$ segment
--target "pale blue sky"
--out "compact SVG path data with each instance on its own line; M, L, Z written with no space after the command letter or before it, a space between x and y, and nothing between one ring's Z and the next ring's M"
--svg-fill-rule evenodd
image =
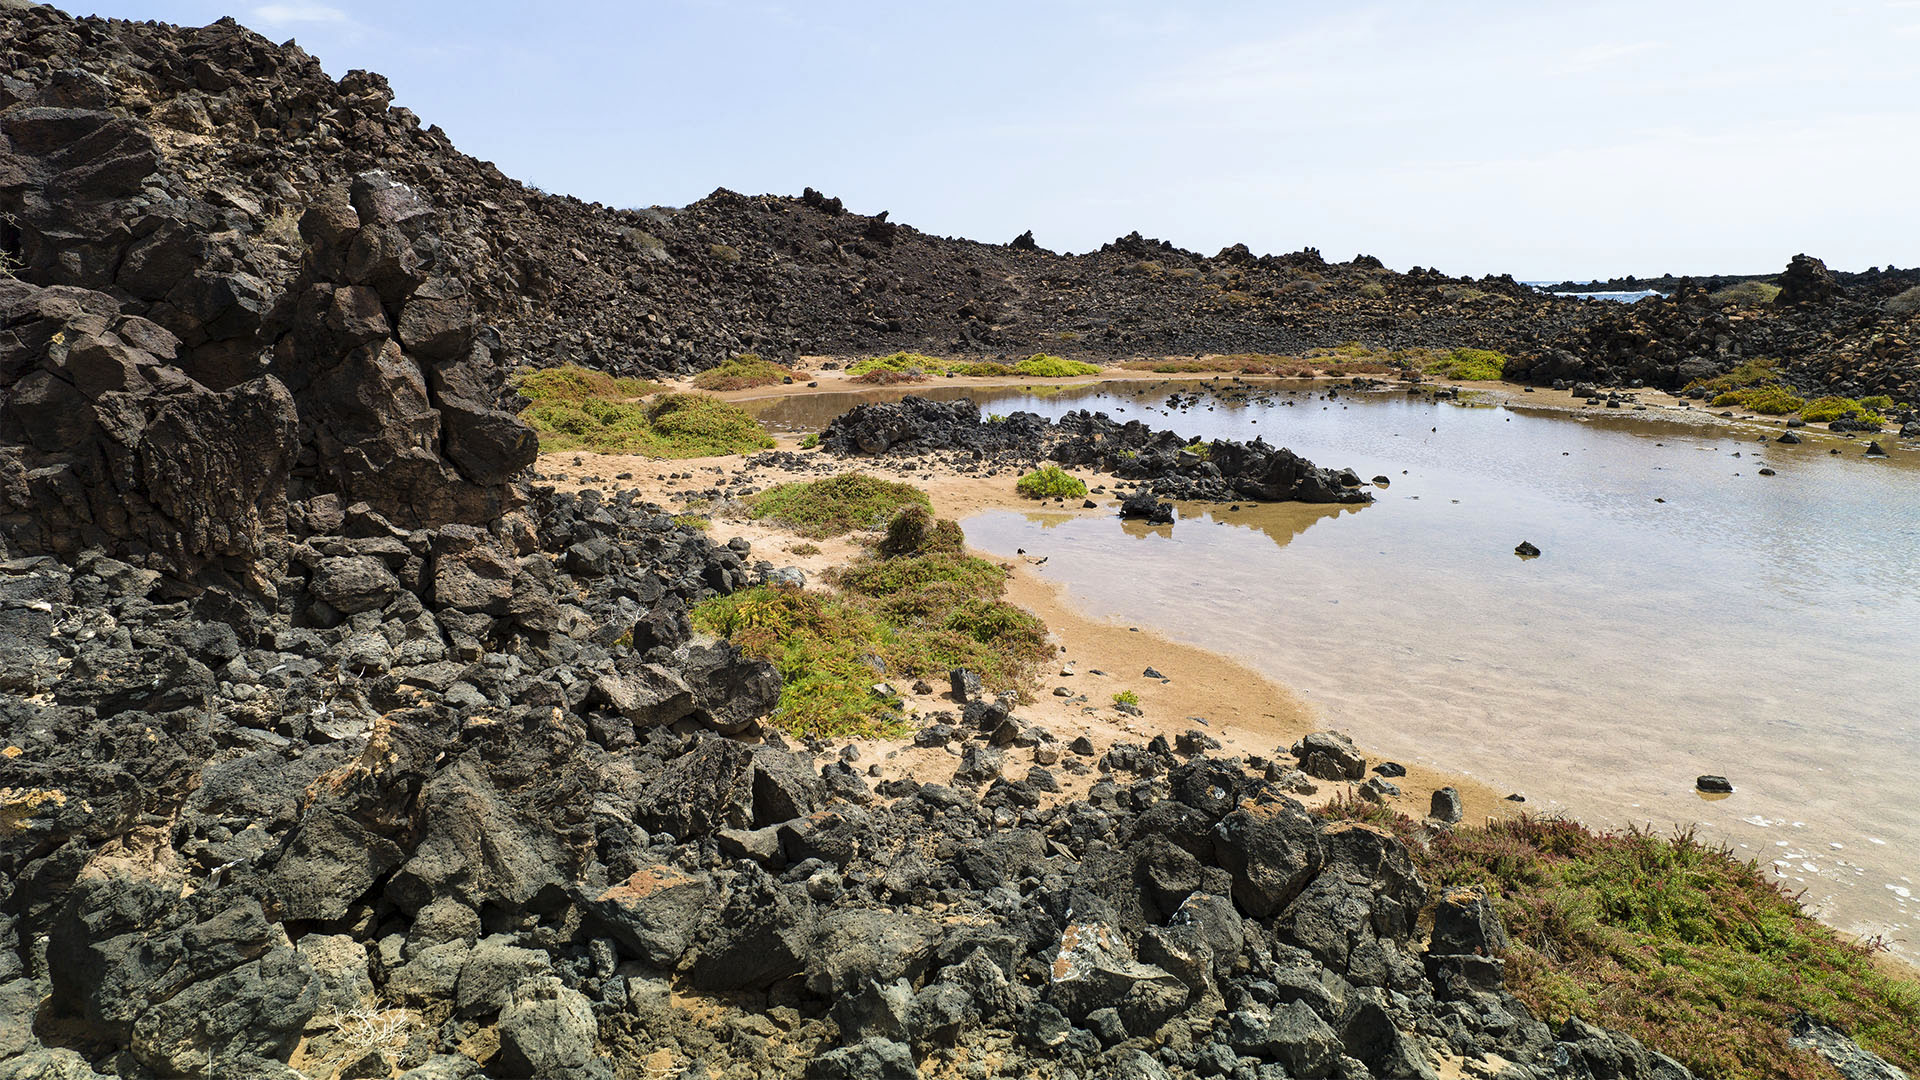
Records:
M401 103L446 130L461 148L540 188L616 205L684 205L717 187L796 195L806 184L930 232L1001 242L1030 227L1044 247L1083 251L1133 229L1208 253L1238 240L1261 252L1317 246L1332 259L1368 252L1401 270L1418 263L1465 275L1508 271L1523 279L1644 273L1770 272L1804 250L1844 270L1920 260L1920 0L1847 3L1709 2L1363 4L1042 0L926 4L705 0L557 3L187 0L72 0L72 11L200 25L228 13L277 42L294 37L335 76L360 66L387 74Z

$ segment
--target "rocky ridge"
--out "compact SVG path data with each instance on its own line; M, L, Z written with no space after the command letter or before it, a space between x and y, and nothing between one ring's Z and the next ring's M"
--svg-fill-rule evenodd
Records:
M1420 268L1397 274L1366 255L1331 263L1314 250L1257 256L1239 244L1208 257L1134 234L1082 255L1050 253L1027 234L1007 246L935 237L809 190L797 198L718 192L686 208L618 209L535 191L456 151L444 133L394 104L384 78L356 70L335 83L298 47L273 45L228 19L200 29L65 16L49 7L0 10L0 108L37 105L107 112L139 146L87 145L87 163L56 186L17 170L0 170L0 242L28 281L103 289L171 330L199 350L198 327L228 342L301 272L296 222L323 191L378 169L420 193L430 207L439 263L457 269L475 313L498 330L498 357L510 362L576 362L623 374L695 371L743 350L781 357L899 350L1023 355L1041 350L1099 357L1249 351L1287 354L1355 340L1378 348L1482 346L1545 365L1534 379L1632 380L1670 386L1684 364L1722 370L1743 359L1772 355L1798 366L1811 385L1916 397L1913 316L1889 312L1885 301L1918 281L1913 270L1835 276L1831 300L1744 310L1716 308L1684 295L1627 309L1546 295L1504 277L1467 280ZM210 284L191 297L160 269L192 264L126 255L177 251L180 243L208 244ZM117 187L143 193L145 215L93 215L71 198Z
M396 108L378 75L328 79L312 58L223 21L199 30L66 16L48 7L0 3L0 240L16 271L0 288L0 1077L902 1077L958 1071L990 1056L1036 1076L1560 1076L1686 1076L1673 1061L1574 1019L1552 1026L1502 990L1500 925L1483 895L1430 890L1393 834L1301 811L1284 761L1208 758L1203 739L1117 747L1100 759L1023 727L1004 703L969 699L929 732L957 756L951 782L874 786L843 757L760 730L781 686L770 667L693 634L686 610L705 597L785 576L742 543L717 544L636 498L562 494L521 482L535 444L503 404L508 363L580 359L617 370L686 370L743 347L780 351L940 340L988 350L1070 330L1101 350L1228 342L1273 347L1361 330L1452 341L1526 310L1548 321L1587 311L1487 283L1230 250L1210 261L1134 237L1084 258L934 239L819 197L751 200L723 193L683 211L614 211L523 189ZM1085 416L1072 439L1158 461L1141 481L1286 490L1345 482L1253 443L1232 470L1146 429ZM1338 740L1319 739L1293 755L1306 772L1352 774ZM1088 799L1049 799L1052 768L1101 770ZM1365 277L1386 299L1326 299Z

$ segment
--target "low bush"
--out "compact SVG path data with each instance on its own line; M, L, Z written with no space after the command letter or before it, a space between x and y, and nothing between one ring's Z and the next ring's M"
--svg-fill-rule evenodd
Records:
M1015 488L1021 496L1036 499L1063 498L1084 498L1088 490L1085 483L1069 474L1056 465L1048 465L1019 477Z
M885 535L877 546L882 553L891 556L912 556L939 552L958 553L965 549L964 535L958 523L949 519L936 518L927 506L915 503L903 507L888 522Z
M1898 294L1886 301L1885 306L1889 313L1902 317L1912 315L1920 311L1920 286L1914 286Z
M1802 418L1809 423L1827 423L1845 418L1872 425L1884 425L1886 421L1883 415L1865 406L1863 402L1836 396L1825 396L1807 403L1801 411Z
M1772 304L1782 290L1778 285L1760 281L1745 281L1724 288L1709 295L1708 300L1715 305L1759 306Z
M855 472L813 481L797 481L773 486L747 500L752 518L769 519L810 538L824 538L881 526L902 508L915 503L931 510L931 502L923 492L908 484L885 481Z
M1774 385L1725 391L1713 397L1711 404L1717 407L1736 406L1765 415L1783 415L1800 410L1807 402L1782 385Z
M1490 350L1471 348L1454 349L1443 358L1427 362L1424 366L1425 372L1460 381L1494 381L1502 378L1507 359L1503 354Z
M1770 358L1756 358L1743 361L1724 374L1707 379L1695 379L1683 387L1683 393L1698 389L1714 396L1727 391L1778 385L1784 385L1777 369L1777 361Z
M1099 374L1102 369L1095 365L1070 360L1047 354L1036 354L1012 366L1013 373L1030 377L1058 378L1075 377Z
M744 353L729 358L712 368L696 374L692 380L692 385L699 389L714 391L731 391L784 383L808 377L805 372L780 365L752 353Z
M1138 708L1140 701L1138 696L1133 690L1122 690L1112 695L1112 700L1115 705L1125 705Z
M677 458L725 455L772 447L773 440L748 413L731 404L703 394L665 394L643 403L591 397L581 400L561 398L538 400L520 415L539 436L542 452L580 450Z
M618 377L574 365L564 365L553 368L520 370L512 378L512 384L519 393L533 401L583 401L593 398L614 400L640 398L663 390L660 385L642 379Z
M831 577L839 593L764 587L703 601L692 613L696 627L725 637L746 652L769 660L780 670L785 684L774 722L795 735L837 737L898 735L906 724L893 703L877 697L871 688L883 676L909 679L937 676L958 666L976 672L990 690L1025 692L1041 663L1053 654L1043 622L1001 599L1007 574L1000 566L946 548L962 541L956 522L934 519L917 503L897 512L881 547L916 553L863 560Z
M1513 941L1505 957L1508 988L1550 1024L1571 1014L1631 1034L1708 1078L1831 1077L1831 1068L1808 1052L1787 1046L1790 1025L1800 1012L1846 1032L1863 1046L1912 1071L1920 1063L1920 983L1893 976L1874 964L1873 946L1850 942L1812 918L1759 865L1682 832L1666 838L1640 830L1602 834L1563 819L1526 817L1441 833L1428 845L1412 846L1423 879L1438 886L1475 885L1488 889Z

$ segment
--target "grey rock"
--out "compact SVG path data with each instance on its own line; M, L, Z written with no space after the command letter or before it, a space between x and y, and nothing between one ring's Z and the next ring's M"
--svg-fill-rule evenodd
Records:
M597 1080L613 1075L610 1066L597 1058L598 1026L588 999L553 976L541 976L524 980L514 987L499 1017L500 1055L496 1067L497 1075L515 1080Z

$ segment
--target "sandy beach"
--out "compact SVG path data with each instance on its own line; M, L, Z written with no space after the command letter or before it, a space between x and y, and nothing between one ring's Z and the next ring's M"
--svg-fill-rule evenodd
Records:
M1059 654L1016 715L1049 731L1063 744L1084 736L1097 748L1089 764L1116 742L1142 742L1198 730L1221 742L1221 752L1292 761L1286 750L1303 735L1325 726L1301 697L1231 657L1171 640L1148 629L1084 615L1063 598L1061 588L1041 575L1032 556L1000 561L1010 571L1007 598L1047 623ZM1094 495L1095 509L1036 503L1014 494L1012 474L968 475L923 463L880 459L840 459L805 451L803 469L748 466L748 455L664 461L636 456L567 452L543 455L536 468L545 481L566 489L636 490L641 498L680 511L706 517L715 540L746 539L752 546L752 560L799 568L816 587L827 571L855 560L876 533L809 541L768 522L753 520L737 500L708 504L700 495L719 478L746 478L742 491L855 470L911 483L928 493L938 516L959 520L986 510L1046 508L1055 513L1113 515L1119 501L1111 495ZM1480 781L1409 762L1406 775L1392 780L1403 794L1388 799L1392 808L1417 818L1427 813L1433 791L1450 785L1460 793L1468 822L1514 813L1520 807ZM904 740L855 740L859 765L878 765L877 780L905 776L925 782L947 782L958 759L942 748L920 748ZM910 685L895 683L910 712L922 718L957 707L942 684L916 695ZM1081 796L1102 774L1091 769L1084 772L1057 771L1061 799ZM1317 780L1318 792L1301 800L1319 806L1359 785ZM1128 716L1111 708L1112 695L1125 689L1138 694L1142 716ZM781 436L777 450L798 450L798 439ZM1110 485L1111 476L1089 476L1095 486ZM1143 674L1149 667L1161 674L1159 680ZM1362 746L1370 761L1382 760ZM1053 694L1063 686L1072 697Z

